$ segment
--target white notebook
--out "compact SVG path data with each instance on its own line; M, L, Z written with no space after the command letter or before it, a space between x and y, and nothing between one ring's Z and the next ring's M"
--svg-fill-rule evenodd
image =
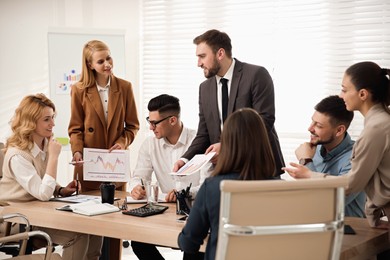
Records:
M84 215L91 216L109 213L116 212L120 211L118 207L107 203L101 203L100 201L96 200L90 200L85 202L73 204L66 205L57 209L57 210L70 211L74 212L75 213Z

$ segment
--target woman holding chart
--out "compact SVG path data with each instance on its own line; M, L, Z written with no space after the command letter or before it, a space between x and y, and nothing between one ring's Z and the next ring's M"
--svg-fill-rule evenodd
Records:
M109 47L103 42L97 40L93 40L88 42L84 45L82 59L82 68L80 81L71 87L71 115L68 130L73 158L75 164L74 179L78 177L82 185L83 191L94 190L99 189L101 182L93 181L83 181L83 169L82 165L83 157L83 148L92 148L107 149L110 151L118 149L127 149L134 139L139 128L139 124L135 102L131 83L122 79L115 77L113 73L113 60L110 53ZM121 186L124 191L125 187L124 182L120 183L116 183L117 188Z
M65 188L56 183L58 158L61 150L61 144L56 141L53 137L53 133L55 110L54 104L43 94L25 96L15 111L15 115L11 121L12 134L7 140L5 148L5 155L3 169L3 177L0 182L0 200L18 202L26 202L34 200L48 201L53 196L69 196L76 191L76 181L70 182ZM34 228L47 232L55 243L63 246L63 259L99 259L101 252L102 238L97 236L66 231L61 231L47 228L35 227Z

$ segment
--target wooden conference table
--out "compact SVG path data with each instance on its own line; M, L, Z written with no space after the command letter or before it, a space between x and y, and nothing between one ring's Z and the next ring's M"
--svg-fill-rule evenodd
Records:
M182 229L184 224L177 222L176 207L174 203L167 203L169 209L162 214L144 218L125 215L119 212L88 217L70 212L60 211L54 209L65 204L64 202L48 202L35 201L26 203L10 203L10 205L3 208L2 214L19 213L26 215L32 225L71 231L91 234L108 237L116 239L133 240L170 247L177 248L177 236ZM345 224L349 224L356 231L357 235L344 235L341 255L340 259L369 259L379 253L390 248L388 233L386 230L373 229L368 226L367 220L363 219L346 217ZM115 196L124 199L128 193L121 191L116 191ZM117 243L120 247L116 249L117 257L120 260L121 252L121 244ZM128 204L129 208L134 208L142 206L139 204Z

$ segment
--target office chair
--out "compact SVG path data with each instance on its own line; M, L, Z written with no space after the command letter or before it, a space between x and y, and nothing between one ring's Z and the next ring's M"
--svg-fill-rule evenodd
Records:
M221 260L239 259L244 260L271 259L334 259L339 259L343 234L344 218L344 188L347 184L347 180L344 176L335 178L311 179L292 181L277 180L261 181L249 181L227 180L221 182L221 203L220 218L216 259Z
M2 237L20 233L24 231L28 231L24 225L20 225L17 223L12 223L8 221L5 222L4 223L0 213L0 224L4 224L0 226L0 237ZM34 235L36 236L32 239L32 243L25 244L24 243L23 254L31 254L33 250L39 249L47 245L47 239L41 235ZM8 254L15 256L19 254L20 248L19 243L14 243L13 246L9 246L5 248L0 247L0 251L2 251ZM4 160L4 153L3 149L4 147L4 143L0 142L0 180L2 177L2 168ZM3 206L8 205L8 203L4 201L0 201L0 207ZM27 243L27 239L26 242Z
M19 225L17 224L13 224L10 222L5 222L0 221L0 237L8 235L9 235L16 232L15 231L19 230ZM17 255L19 250L19 244L15 243L14 245L10 245L4 248L0 247L0 251L13 255ZM4 154L3 150L4 146L4 143L0 142L0 181L2 177L2 167L4 159ZM5 201L0 201L0 207L8 205L9 204Z
M23 215L18 213L2 215L0 215L0 223L8 220L14 218L21 218L26 226L26 230L27 231L11 235L7 235L0 238L0 246L4 245L4 243L19 241L21 241L20 245L19 254L18 256L11 258L17 260L36 260L40 259L49 260L58 260L63 258L57 253L52 253L53 249L53 245L50 236L46 233L42 231L30 231L30 224L27 218ZM25 255L26 248L27 246L27 242L30 237L37 237L35 236L45 239L47 243L46 250L46 254L39 254Z

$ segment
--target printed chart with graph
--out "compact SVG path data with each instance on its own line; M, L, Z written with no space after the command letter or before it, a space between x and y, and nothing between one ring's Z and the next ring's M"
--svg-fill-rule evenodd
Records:
M215 152L211 152L207 154L198 154L196 155L188 162L181 168L176 172L172 172L169 174L176 176L187 176L193 174L197 172L207 164L212 158L215 154Z
M114 150L109 153L107 149L98 149L84 148L84 162L83 166L84 176L84 180L96 181L109 182L128 182L130 178L129 159L129 155L128 150Z

